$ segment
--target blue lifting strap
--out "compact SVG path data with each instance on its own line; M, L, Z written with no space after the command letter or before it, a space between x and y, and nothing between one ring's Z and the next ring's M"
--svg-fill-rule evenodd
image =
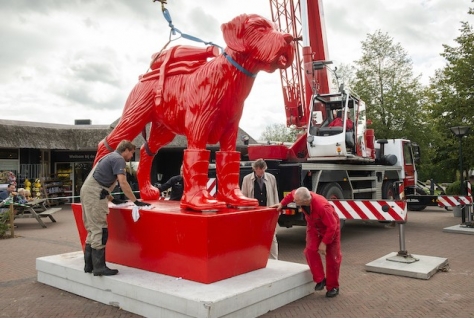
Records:
M211 45L219 48L221 52L228 61L241 72L250 77L254 78L258 75L256 73L252 73L244 68L239 64L230 56L224 52L224 50L221 46L217 45L212 42L203 41L202 39L183 33L173 25L172 21L171 16L168 10L163 6L162 9L163 15L167 22L171 30L171 35L175 35L178 33L180 37L193 41L198 42L204 43L206 45Z

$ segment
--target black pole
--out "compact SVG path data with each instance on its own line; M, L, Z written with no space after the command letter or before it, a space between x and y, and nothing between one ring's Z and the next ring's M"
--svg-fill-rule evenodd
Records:
M459 139L459 150L460 174L460 180L461 196L463 196L465 195L465 191L463 183L463 174L462 155L462 136L460 136ZM462 224L466 223L465 222L465 205L462 205L461 212L462 220Z
M462 138L468 134L471 129L471 127L467 126L458 126L454 127L451 127L450 129L454 135L458 137L459 139L459 151L460 173L460 178L461 196L463 196L467 195L466 191L465 187L466 188L465 184L463 180L463 175L462 154ZM461 209L462 221L463 225L465 223L466 209L465 210L466 205L462 205Z
M464 191L462 187L463 173L462 156L462 137L459 137L459 163L460 173L461 191L461 195L464 195Z

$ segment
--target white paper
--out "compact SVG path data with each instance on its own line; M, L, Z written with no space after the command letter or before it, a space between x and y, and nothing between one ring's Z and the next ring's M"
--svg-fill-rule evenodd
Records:
M137 222L140 217L139 210L138 206L134 206L132 209L132 218L134 222Z

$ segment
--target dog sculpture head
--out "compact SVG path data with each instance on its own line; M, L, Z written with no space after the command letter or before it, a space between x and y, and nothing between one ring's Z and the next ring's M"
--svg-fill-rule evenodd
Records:
M243 14L222 25L223 36L228 48L241 54L252 72L262 70L270 73L278 69L283 69L289 67L293 61L294 57L293 37L289 34L280 32L275 29L274 23L256 14Z

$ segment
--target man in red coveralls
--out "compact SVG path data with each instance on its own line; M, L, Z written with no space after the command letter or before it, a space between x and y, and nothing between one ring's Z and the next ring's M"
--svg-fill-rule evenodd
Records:
M277 208L278 211L292 202L301 207L301 210L304 214L307 222L306 241L306 247L304 252L314 280L316 283L315 290L321 290L326 286L327 290L326 297L334 297L339 294L339 283L338 278L342 256L340 248L340 223L339 218L331 204L322 196L310 191L305 187L300 187L289 194L281 201ZM324 270L320 254L326 256L326 277Z
M337 114L335 119L330 123L329 123L328 127L342 127L343 125L343 121L342 117L343 111L337 111ZM346 131L349 131L353 129L353 123L349 116L346 122Z

